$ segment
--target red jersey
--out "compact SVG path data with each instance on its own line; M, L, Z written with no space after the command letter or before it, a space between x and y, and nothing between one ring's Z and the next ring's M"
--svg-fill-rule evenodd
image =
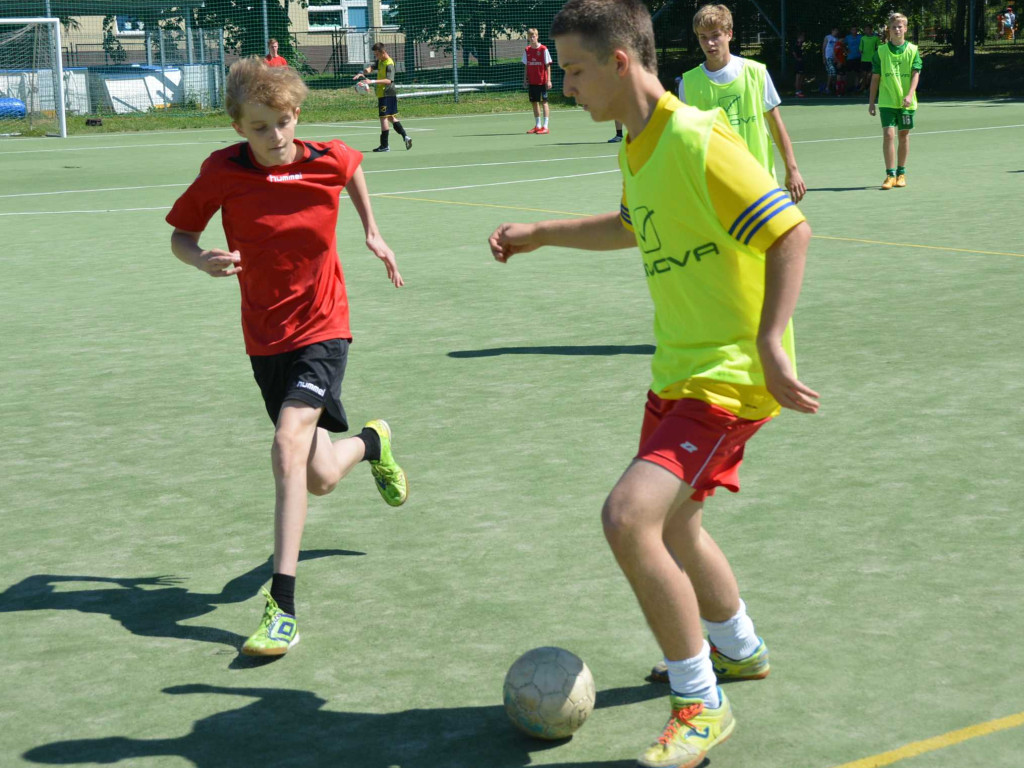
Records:
M536 49L531 46L526 47L522 62L526 65L526 71L527 83L531 85L546 85L548 81L548 71L547 67L551 64L552 60L547 47L541 44Z
M289 66L287 60L279 55L277 56L273 56L267 55L265 58L265 63L271 67L284 67Z
M340 192L357 170L363 155L337 140L324 143L296 141L301 151L296 162L267 169L258 165L245 142L212 153L203 164L198 177L176 201L165 221L184 231L201 232L219 208L222 212L222 223L230 250L240 252L242 271L237 274L241 293L241 322L248 355L276 355L332 338L351 338L348 303L343 274L336 248L336 230Z

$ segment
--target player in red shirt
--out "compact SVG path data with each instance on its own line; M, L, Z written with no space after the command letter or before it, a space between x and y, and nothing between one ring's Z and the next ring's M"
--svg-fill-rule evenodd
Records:
M279 44L275 38L270 38L268 42L270 51L266 56L264 60L268 67L285 67L289 66L287 60L278 54Z
M294 139L300 107L308 90L293 68L272 68L255 56L233 64L226 83L226 106L236 131L248 141L216 151L205 160L196 179L175 203L166 219L174 228L170 244L176 258L215 277L236 276L241 290L241 320L246 349L269 416L276 426L271 456L276 489L274 575L260 626L241 648L244 654L264 656L282 655L299 640L294 601L296 569L307 508L307 493L328 494L359 461L368 460L380 494L390 506L399 506L407 499L407 478L392 456L390 426L381 418L369 422L358 436L331 442L329 432L346 432L348 424L340 394L351 335L345 283L335 244L340 192L345 189L362 221L367 248L385 264L388 277L396 288L404 284L393 253L378 232L360 163L363 156L340 141L306 142ZM204 249L198 244L202 232L219 208L229 250Z
M547 91L552 88L551 75L552 59L547 47L539 43L539 34L537 29L531 28L526 31L529 45L524 52L521 62L525 65L524 84L528 91L535 119L535 127L526 132L532 134L548 134L549 109ZM543 103L543 120L541 116L541 107Z

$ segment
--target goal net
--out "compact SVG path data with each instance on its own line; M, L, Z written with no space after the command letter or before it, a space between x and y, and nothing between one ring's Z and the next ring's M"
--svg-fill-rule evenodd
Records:
M54 18L0 18L0 135L67 135L65 116L65 84L62 64L59 20Z

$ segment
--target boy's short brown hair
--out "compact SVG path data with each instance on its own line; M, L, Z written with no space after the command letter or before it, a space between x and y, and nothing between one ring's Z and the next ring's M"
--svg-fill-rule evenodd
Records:
M539 37L539 32L537 28L529 28L526 30L527 36L532 35L530 34L535 35Z
M695 33L703 29L707 30L720 29L730 32L733 28L733 18L731 12L727 6L720 4L706 4L700 8L693 18L693 29Z
M297 72L292 67L269 67L261 57L252 56L239 60L232 65L227 78L225 92L225 107L233 122L240 122L244 103L261 104L279 111L290 111L300 107L308 94L308 89Z
M891 26L895 20L899 19L903 21L904 26L907 26L909 23L908 18L904 14L897 12L893 12L889 14L887 19L886 26L887 28Z
M569 0L554 18L550 33L552 37L572 34L577 34L584 38L602 63L606 61L616 48L626 49L635 54L641 66L651 73L657 73L657 59L653 26L649 11L641 0Z
M383 42L376 42L372 47L373 52L386 52L386 48Z

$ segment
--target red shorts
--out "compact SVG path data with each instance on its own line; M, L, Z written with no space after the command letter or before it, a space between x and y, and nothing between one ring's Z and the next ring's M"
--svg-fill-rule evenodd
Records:
M635 457L662 466L694 489L692 500L701 501L714 494L716 487L722 486L733 492L739 491L738 469L742 461L745 443L769 418L753 421L740 418L723 408L692 398L665 400L649 391L642 427L639 451Z

